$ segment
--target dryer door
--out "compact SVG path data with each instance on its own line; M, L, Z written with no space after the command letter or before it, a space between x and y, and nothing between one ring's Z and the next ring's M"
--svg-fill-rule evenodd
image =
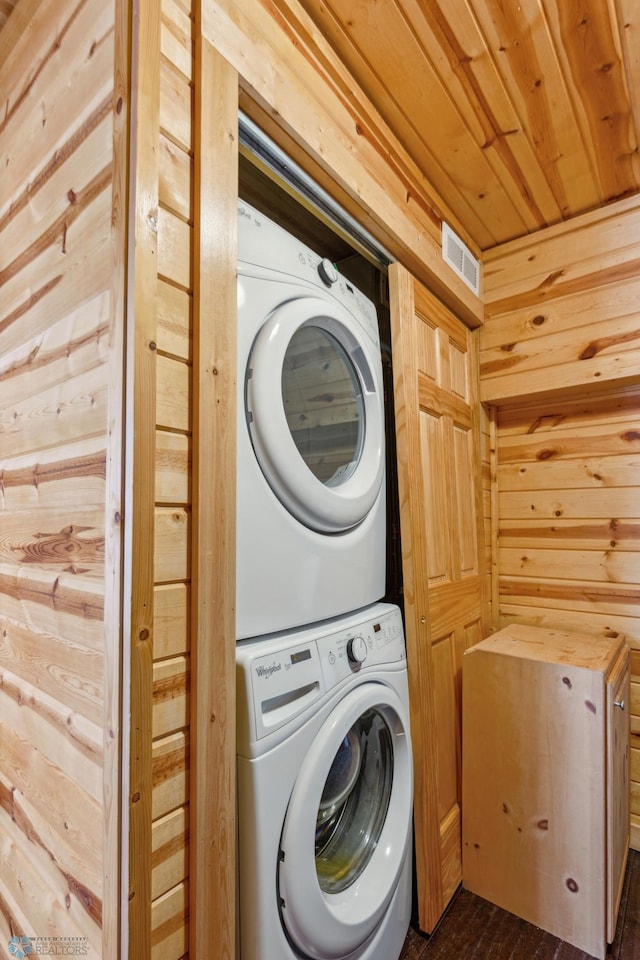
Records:
M296 948L316 960L346 957L369 938L382 919L396 888L407 855L412 811L412 770L408 724L401 702L393 690L372 681L357 687L335 708L315 738L296 779L282 833L278 873L281 919Z
M300 297L283 304L272 313L262 327L252 347L246 374L245 410L253 447L266 480L285 507L301 522L320 533L338 533L353 528L365 518L378 497L384 473L384 414L380 357L355 320L338 304L315 297Z

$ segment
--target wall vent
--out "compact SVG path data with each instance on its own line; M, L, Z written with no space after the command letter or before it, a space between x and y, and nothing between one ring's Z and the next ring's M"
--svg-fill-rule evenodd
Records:
M480 296L480 264L468 248L447 223L442 221L442 251L444 259L476 295Z

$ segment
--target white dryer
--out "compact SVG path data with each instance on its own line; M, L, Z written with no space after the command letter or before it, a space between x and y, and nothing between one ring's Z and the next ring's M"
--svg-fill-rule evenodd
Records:
M237 570L236 639L241 639L291 628L361 608L380 599L385 593L385 542L386 514L383 380L377 319L374 305L336 270L331 262L323 259L243 201L239 202L238 325Z
M402 950L411 912L412 813L413 774L410 739L406 663L401 617L397 606L377 603L366 611L293 632L240 643L237 648L238 714L239 960L396 960Z

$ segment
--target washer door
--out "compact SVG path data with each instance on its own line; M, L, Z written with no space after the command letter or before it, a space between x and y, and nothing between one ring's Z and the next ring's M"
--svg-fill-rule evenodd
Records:
M289 936L299 950L317 960L332 960L348 956L372 934L383 917L397 885L405 860L412 813L412 773L410 741L403 717L405 713L395 691L373 681L355 688L333 711L316 736L298 774L283 826L278 874L281 917Z
M254 450L266 479L281 502L300 522L321 533L337 533L353 528L364 519L378 498L384 472L384 413L379 361L349 314L337 305L319 298L303 297L284 303L267 318L252 347L246 374L246 416Z

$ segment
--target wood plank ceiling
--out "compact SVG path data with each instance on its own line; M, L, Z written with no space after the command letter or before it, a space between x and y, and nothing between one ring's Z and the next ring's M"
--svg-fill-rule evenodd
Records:
M469 238L482 250L635 193L640 189L640 0L300 0L303 6L468 233Z
M299 0L455 216L468 242L480 251L640 191L640 0ZM18 1L0 0L0 31Z

